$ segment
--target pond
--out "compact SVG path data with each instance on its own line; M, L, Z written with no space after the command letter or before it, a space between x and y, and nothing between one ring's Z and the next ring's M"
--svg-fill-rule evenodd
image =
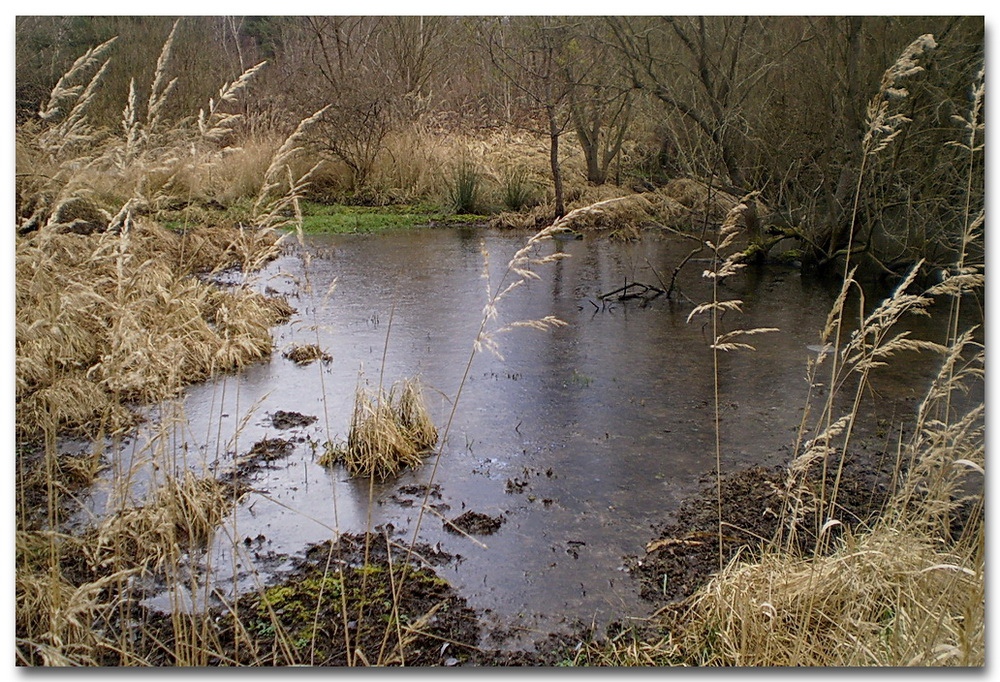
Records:
M416 539L439 552L460 556L437 570L493 625L515 634L509 645L580 622L601 624L649 613L625 567L625 556L641 555L656 526L671 518L684 498L702 490L715 466L713 358L705 316L687 320L694 305L712 297L703 262L689 262L677 279L680 297L601 302L600 295L635 281L660 287L693 246L682 237L649 237L628 244L595 238L545 244L543 253L561 250L570 257L537 269L540 277L513 291L500 305L500 322L556 316L568 324L549 331L518 329L498 337L503 360L485 351L470 357L486 303L485 250L494 287L510 257L530 236L523 232L428 228L369 235L313 236L254 275L255 287L287 296L298 313L275 330L276 349L271 358L239 373L188 388L180 400L152 409L139 432L109 449L113 474L133 479L128 494L138 499L163 468L221 471L263 438L284 438L293 444L290 454L267 465L252 477L253 492L240 502L207 557L218 591L265 582L287 566L279 559L336 535L383 526L400 542L412 539L424 497L423 485L433 483ZM806 365L838 289L788 268L751 269L722 283L720 297L744 300L743 313L726 313L726 328L777 327L780 331L751 338L757 350L722 354L719 370L722 471L787 463L807 397ZM325 468L316 463L325 441L346 439L358 380L374 385L419 376L434 421L443 432L460 386L462 390L441 456L384 483L350 479L342 467ZM878 395L865 406L870 423L884 426L865 434L891 448L898 424L912 413L935 369L933 358L911 355L875 377ZM445 531L443 522L470 510L503 519L498 532L470 537ZM300 367L281 354L295 345L316 343L332 358ZM89 511L96 516L122 490L107 478L92 492ZM317 418L310 424L279 430L270 417L283 410ZM937 321L917 318L914 336L941 341L945 332ZM178 605L177 594L149 600L163 608Z

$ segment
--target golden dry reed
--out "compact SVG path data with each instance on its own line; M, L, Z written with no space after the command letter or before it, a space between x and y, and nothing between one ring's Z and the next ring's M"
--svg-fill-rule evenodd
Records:
M392 386L388 393L380 389L373 395L359 382L355 395L354 409L346 443L338 446L329 445L320 463L326 465L342 462L352 476L384 480L396 475L403 469L419 466L438 441L438 432L426 408L418 379L405 379Z

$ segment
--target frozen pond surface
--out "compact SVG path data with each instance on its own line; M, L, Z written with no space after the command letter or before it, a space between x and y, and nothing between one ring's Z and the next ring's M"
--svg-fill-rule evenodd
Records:
M221 470L263 438L292 439L292 453L260 470L250 481L255 490L236 508L209 557L219 590L265 581L283 566L268 557L300 554L308 544L391 523L395 540L411 540L423 498L409 487L433 482L432 509L422 516L418 540L461 558L437 569L490 623L522 632L527 640L576 620L601 624L647 612L622 558L637 554L684 497L699 491L715 466L712 357L705 317L686 322L693 305L687 301L618 302L602 306L598 296L634 281L660 286L692 247L688 240L647 238L634 244L592 239L544 244L545 254L559 248L572 257L538 269L541 278L513 292L500 306L501 322L555 315L569 324L546 333L523 328L499 337L503 361L485 352L475 355L441 457L385 483L350 480L341 467L327 469L315 463L325 441L345 439L360 373L371 386L419 375L433 419L442 431L466 369L486 299L481 245L488 251L494 286L511 255L524 244L528 234L451 228L309 238L305 260L298 246L254 276L255 286L286 295L299 313L274 331L277 349L270 359L210 383L190 387L179 402L156 409L140 432L107 453L118 476L135 479L128 492L138 500L163 469ZM722 470L786 463L806 398L806 365L836 292L792 269L751 270L724 283L720 296L744 300L744 314L726 314L726 328L778 327L780 332L754 337L757 351L723 354L720 365ZM868 405L891 425L916 405L934 368L931 362L914 356L876 379L877 396ZM505 519L498 533L470 538L443 531L442 517L452 519L468 509ZM689 263L677 281L684 295L699 303L712 295L701 263ZM318 343L333 359L300 367L281 355L294 345ZM278 430L270 419L279 410L317 417L309 426ZM917 320L914 336L942 340L932 323ZM106 479L91 497L95 514L108 503Z

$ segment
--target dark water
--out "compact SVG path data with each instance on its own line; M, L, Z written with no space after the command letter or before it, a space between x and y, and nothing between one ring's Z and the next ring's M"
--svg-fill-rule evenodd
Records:
M182 401L153 412L149 426L113 455L119 475L135 478L128 494L140 498L151 474L144 462L156 460L159 470L221 468L263 437L301 437L292 454L262 470L251 481L256 490L237 509L208 560L224 592L235 574L243 586L266 581L279 566L267 561L269 554L299 554L307 544L391 522L400 541L412 538L422 497L400 493L400 486L435 482L439 494L429 500L446 519L469 509L505 519L498 533L471 539L443 531L441 518L430 511L421 520L418 540L462 557L439 570L490 622L522 632L526 641L576 619L600 624L648 612L624 568L624 556L641 554L656 525L669 520L683 498L699 491L715 465L713 362L705 316L686 322L693 305L686 300L600 304L598 296L634 280L659 286L692 248L689 240L649 238L629 245L594 239L544 245L544 253L563 249L571 258L538 268L539 277L501 302L501 322L555 315L569 324L546 333L523 328L498 337L504 361L484 352L474 356L442 455L384 485L350 480L341 468L326 469L315 464L318 443L346 438L359 373L371 385L419 375L434 420L443 430L466 369L486 299L481 246L488 252L494 287L511 254L525 243L525 233L425 229L371 236L310 238L308 265L296 248L261 273L257 286L288 294L299 315L274 331L278 349L270 360L212 383L191 387ZM726 313L725 328L777 327L781 331L752 338L757 350L722 354L720 368L722 471L787 462L806 398L806 363L837 291L789 269L750 270L724 283L719 296L744 300L743 313ZM934 369L932 359L909 355L875 382L878 393L865 405L871 416L889 420L881 436L892 441L892 426L917 404ZM712 297L702 262L691 262L677 279L682 294L699 303ZM332 355L332 362L299 367L280 355L293 344L317 343ZM278 431L268 417L279 409L319 417L310 427ZM914 336L942 340L938 322L917 319ZM94 496L95 514L107 501L99 490Z

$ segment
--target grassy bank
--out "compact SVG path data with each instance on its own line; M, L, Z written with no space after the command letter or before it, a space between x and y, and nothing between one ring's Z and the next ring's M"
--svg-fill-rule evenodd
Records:
M475 225L485 224L490 219L488 215L449 213L428 204L408 204L378 207L363 207L343 205L326 205L305 201L303 205L302 229L305 234L373 233L387 230L426 226Z

